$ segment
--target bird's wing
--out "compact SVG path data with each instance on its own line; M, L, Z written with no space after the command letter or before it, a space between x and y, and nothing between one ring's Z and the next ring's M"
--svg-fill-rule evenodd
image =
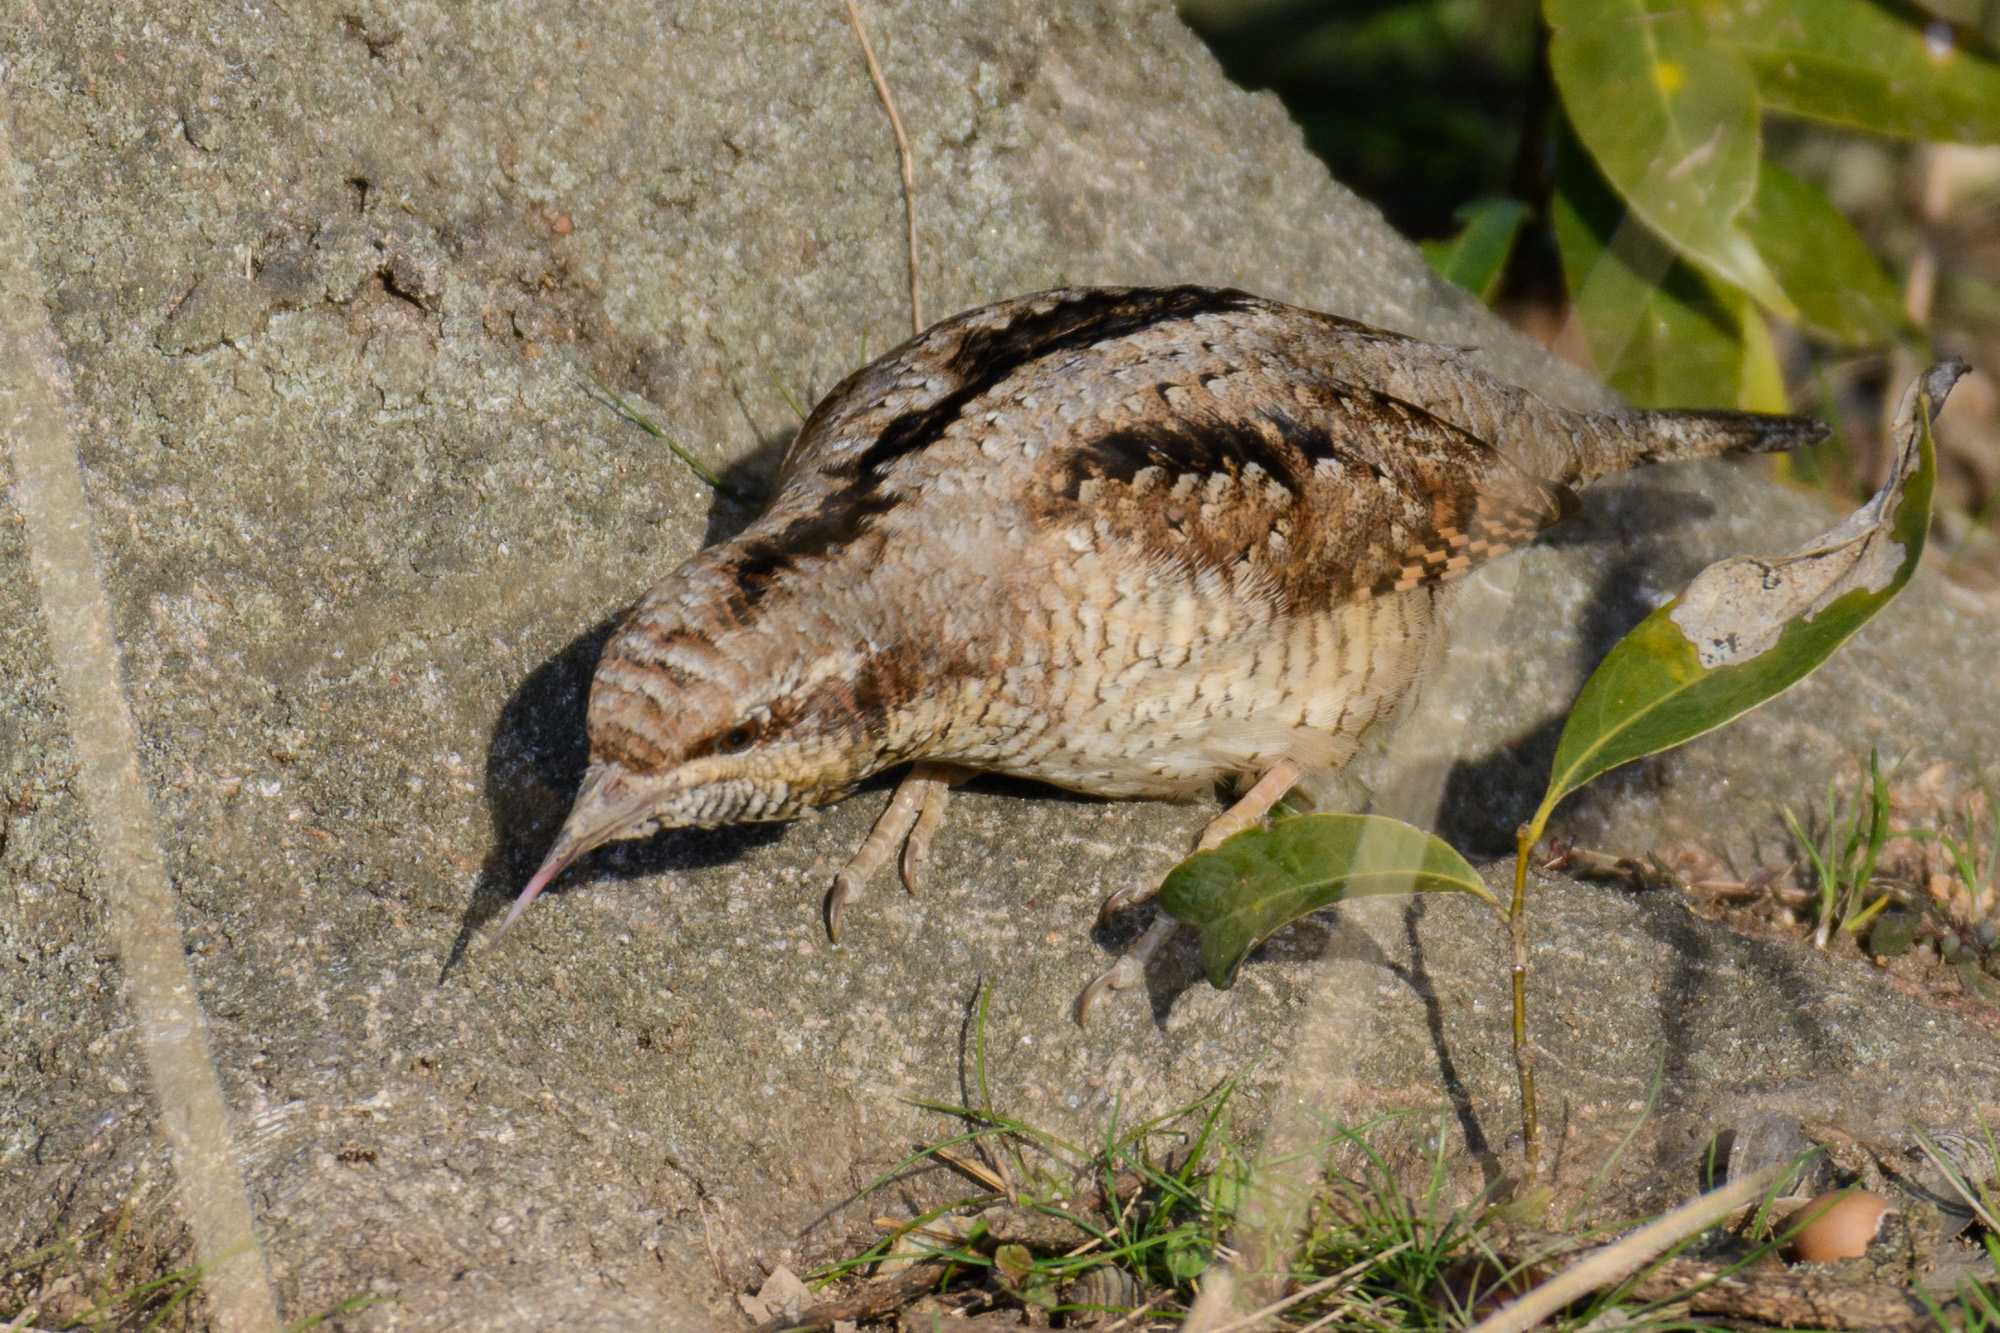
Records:
M1373 389L1296 375L1280 387L1253 381L1292 374L1281 367L1171 384L1142 419L1082 438L1049 455L1026 502L1039 507L1043 522L1097 524L1153 557L1235 574L1259 572L1289 608L1306 610L1443 582L1531 539L1575 509L1574 492L1523 473L1488 444L1438 416Z
M1062 288L1020 297L969 311L939 323L845 379L813 410L785 454L780 473L781 485L817 475L836 481L879 474L934 445L994 394L1050 365L1108 342L1156 332L1164 341L1203 316L1219 316L1269 308L1272 304L1233 290L1185 286L1166 288Z
M1142 557L1257 574L1299 607L1355 600L1448 579L1532 537L1574 507L1571 491L1523 473L1474 432L1375 384L1370 370L1409 339L1220 288L1062 289L1001 303L944 322L850 377L814 410L785 457L778 500L745 538L744 581L751 600L767 582L916 512L911 502L970 483L997 483L1031 525L1102 527Z

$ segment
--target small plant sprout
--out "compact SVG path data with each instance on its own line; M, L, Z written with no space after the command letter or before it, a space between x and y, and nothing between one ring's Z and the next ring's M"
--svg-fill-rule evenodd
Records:
M1824 951L1835 929L1857 937L1894 899L1894 893L1883 892L1871 902L1863 903L1874 880L1881 852L1891 836L1889 787L1874 749L1868 759L1868 782L1858 809L1846 812L1831 779L1828 784L1825 815L1814 837L1788 807L1782 812L1787 828L1811 867L1818 902L1814 946Z

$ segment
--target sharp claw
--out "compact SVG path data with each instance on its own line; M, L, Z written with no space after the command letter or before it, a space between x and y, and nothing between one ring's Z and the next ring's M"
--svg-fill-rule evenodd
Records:
M901 879L907 892L914 895L918 892L928 856L928 844L920 845L914 834L904 845L899 867Z
M1106 925L1119 914L1148 900L1152 895L1152 890L1135 887L1127 887L1115 891L1106 897L1100 907L1096 923L1099 927Z
M1106 992L1131 989L1143 981L1145 965L1162 945L1178 928L1179 923L1170 916L1160 913L1127 952L1112 966L1086 986L1075 1002L1073 1016L1080 1027L1086 1025L1091 1011L1097 1002Z
M1129 955L1123 957L1086 985L1075 1002L1072 1016L1079 1027L1087 1026L1090 1015L1096 1004L1107 992L1132 989L1143 980L1143 967L1138 959Z
M949 787L971 774L950 765L919 763L899 785L866 840L836 876L824 904L825 922L830 940L839 942L844 908L861 899L866 884L900 844L899 873L908 892L916 893L928 858L931 840L944 815Z
M824 921L829 941L838 945L841 938L844 914L849 904L861 896L852 880L844 870L837 873L824 901Z

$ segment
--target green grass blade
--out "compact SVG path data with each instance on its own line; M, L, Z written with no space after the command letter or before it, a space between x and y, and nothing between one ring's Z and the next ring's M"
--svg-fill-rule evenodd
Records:
M740 501L749 498L723 480L703 462L657 424L634 408L602 382L593 381L592 386L599 401L646 434L661 441L697 478L710 487Z
M1892 341L1907 324L1902 296L1862 237L1820 190L1767 161L1761 164L1754 198L1742 216L1743 226L1799 310L1800 322L1817 336L1847 347L1877 346Z

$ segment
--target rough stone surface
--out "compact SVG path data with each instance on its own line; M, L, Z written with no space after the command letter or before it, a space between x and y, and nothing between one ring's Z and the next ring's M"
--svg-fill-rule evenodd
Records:
M27 229L45 309L70 375L93 521L192 966L272 1280L288 1319L370 1291L395 1298L345 1321L354 1328L727 1325L768 1266L825 1255L886 1205L842 1206L940 1122L904 1098L963 1098L969 1011L987 984L989 1084L1011 1113L1085 1139L1243 1074L1246 1124L1302 1104L1344 1121L1392 1108L1446 1108L1473 1180L1503 1163L1514 1124L1501 937L1472 903L1381 904L1317 919L1273 941L1226 996L1197 983L1189 950L1170 951L1142 998L1078 1033L1068 1002L1130 933L1087 934L1102 893L1170 866L1206 812L985 786L957 797L922 898L882 888L830 949L816 908L832 868L867 830L878 796L789 828L680 834L597 857L492 953L477 946L546 843L581 771L581 695L608 617L742 513L595 398L593 380L629 397L696 454L754 485L801 404L907 332L901 194L888 130L839 6L315 4L85 1L25 6L0 37L0 70L22 207L0 206L0 227ZM1274 99L1235 92L1168 8L1124 0L867 4L918 155L924 300L932 316L1058 282L1219 281L1479 349L1499 372L1574 402L1603 398L1432 279L1414 251L1311 161ZM1566 1186L1581 1188L1664 1069L1660 1109L1618 1172L1623 1187L1685 1193L1704 1137L1771 1108L1872 1129L2000 1112L2000 1060L1979 1014L1891 991L1866 969L1705 926L1673 900L1558 884L1540 907L1539 1034ZM144 1191L143 1225L173 1234L153 1103L103 922L97 870L13 500L0 497L0 986L11 1058L0 1064L0 1197L0 1253L37 1243ZM1439 818L1461 845L1492 850L1534 803L1560 710L1596 653L1710 558L1786 546L1826 521L1812 503L1724 465L1605 487L1575 525L1470 588L1497 626L1463 641L1433 715L1463 725ZM1824 673L1745 723L1578 795L1558 825L1620 851L1696 834L1746 845L1868 743L1991 765L2000 743L1984 665L2000 658L1995 616L1927 578Z

